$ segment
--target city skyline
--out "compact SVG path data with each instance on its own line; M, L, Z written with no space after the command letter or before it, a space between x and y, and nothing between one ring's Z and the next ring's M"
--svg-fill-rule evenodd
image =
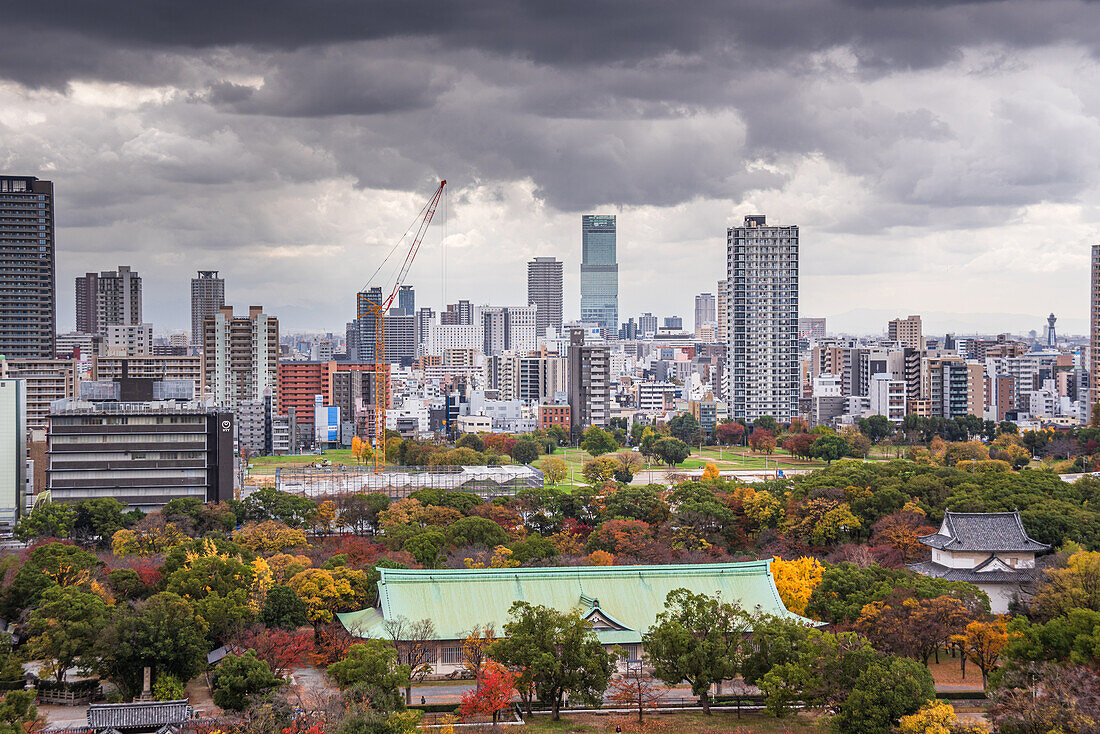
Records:
M1039 18L1032 2L882 7L831 0L804 14L764 2L735 6L649 7L630 22L604 10L585 22L567 6L545 15L498 8L505 21L489 35L473 13L392 13L384 21L338 13L299 18L296 8L248 19L200 2L173 7L165 20L140 11L118 23L88 9L68 14L37 3L13 8L0 32L6 49L71 48L80 52L43 59L17 52L0 58L0 156L6 172L56 182L58 283L126 261L146 279L146 319L162 328L186 328L187 291L180 272L220 269L236 303L263 303L290 328L339 329L374 260L400 237L437 179L450 180L446 268L441 265L440 227L431 233L410 278L427 306L469 297L496 303L523 303L523 263L538 255L565 261L565 319L578 317L579 214L601 210L619 217L620 313L690 314L694 294L709 291L722 267L722 232L748 214L762 213L777 223L798 222L811 245L802 252L802 308L844 330L844 315L866 306L910 313L1058 315L1067 332L1084 332L1089 246L1099 241L1100 173L1092 165L1100 139L1099 102L1086 83L1098 72L1092 36L1100 8L1083 2L1051 1ZM58 288L59 328L72 327L72 288Z

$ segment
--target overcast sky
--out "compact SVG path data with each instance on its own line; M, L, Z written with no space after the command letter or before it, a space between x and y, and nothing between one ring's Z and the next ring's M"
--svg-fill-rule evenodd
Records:
M0 171L53 179L58 197L58 326L73 326L73 277L128 263L144 276L146 318L162 329L189 327L189 278L197 268L222 270L230 304L263 304L285 330L341 330L354 311L354 297L442 179L449 180L445 226L432 227L410 276L420 306L460 299L511 305L526 301L525 262L533 256L556 256L566 262L566 318L579 316L580 214L618 214L621 318L649 311L692 318L693 297L724 277L724 229L751 212L801 227L801 312L832 317L830 329L874 330L884 314L939 312L947 322L1040 329L1032 317L1054 311L1067 329L1081 331L1088 312L1088 245L1100 241L1100 3L1060 0L956 3L854 0L454 2L279 0L265 3L59 0L5 4L0 29Z

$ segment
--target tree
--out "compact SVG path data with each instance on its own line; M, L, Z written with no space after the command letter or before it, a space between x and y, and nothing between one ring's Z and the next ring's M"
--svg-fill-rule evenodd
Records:
M779 428L778 424L774 417L769 415L764 415L757 418L753 423L754 429L766 431L773 434L777 433Z
M308 624L308 607L288 585L274 585L269 589L259 616L260 622L266 627L287 630L294 630Z
M103 667L124 692L134 694L141 691L141 675L144 667L150 667L156 675L168 672L182 680L189 680L205 668L209 647L205 637L207 625L188 601L171 592L162 592L133 607L122 605L116 606L114 619L101 636Z
M510 609L510 621L504 625L504 638L489 647L490 657L524 674L519 679L520 685L529 680L540 700L550 702L554 722L560 720L560 708L563 696L567 693L597 706L607 686L613 669L614 654L604 650L589 623L576 611L565 613L546 607L518 601Z
M636 709L639 723L643 723L643 715L646 710L656 710L667 688L662 686L639 665L630 668L624 673L613 678L609 687L607 696L609 700L621 706Z
M294 575L287 584L306 605L308 621L315 626L333 621L335 612L346 611L364 606L369 592L367 588L368 583L366 573L340 567L332 570L316 569L306 569Z
M165 589L186 598L194 600L216 594L224 597L237 590L246 590L251 587L254 577L254 573L251 567L245 564L239 558L206 555L193 559L189 564L171 573L166 580Z
M953 706L949 702L936 700L928 702L923 706L916 713L900 717L898 727L898 734L951 734L958 728L958 720Z
M108 619L108 607L98 595L85 592L76 587L53 586L43 594L41 604L31 612L29 626L31 637L30 649L35 657L52 661L52 668L57 681L62 682L68 669L76 665L85 670L93 670L98 660L97 651L99 637Z
M463 517L447 527L445 534L446 541L450 546L458 548L469 546L492 547L507 544L510 540L507 533L496 523L484 517Z
M855 625L855 629L869 639L876 648L894 654L915 658L926 664L933 653L954 635L962 633L972 618L972 613L961 600L945 595L930 599L917 599L909 591L902 589L894 592L881 602L872 602L866 605Z
M356 434L352 439L352 444L351 449L352 455L360 465L373 458L373 450L368 442L363 440Z
M1047 569L1042 582L1032 602L1032 607L1036 617L1041 620L1048 620L1058 616L1065 616L1073 609L1078 608L1100 611L1100 551L1091 552L1079 550L1069 557L1065 568Z
M568 473L568 466L564 460L554 457L547 457L541 461L540 467L544 474L544 478L547 485L554 486L558 484L564 480Z
M476 671L476 686L474 690L468 691L462 695L458 713L464 718L474 715L491 716L494 729L496 729L499 713L510 707L512 698L516 691L515 684L518 674L509 670L496 661L488 660Z
M497 641L494 625L490 623L483 626L475 626L463 639L461 650L463 658L463 664L470 676L476 678L477 674L488 659L488 651L492 644Z
M76 505L76 519L72 530L82 538L104 547L108 546L114 533L130 524L135 522L134 516L126 513L126 505L111 497L85 499Z
M39 546L34 548L5 591L4 606L5 615L12 618L22 611L36 605L44 592L52 586L85 586L92 580L92 571L100 564L96 556L73 545L58 542Z
M783 448L792 455L801 458L807 459L811 458L812 447L819 438L817 435L808 433L798 433L788 436L783 442Z
M771 569L777 590L787 609L801 615L806 614L806 608L813 591L821 581L824 568L815 558L805 556L791 561L786 561L776 557L772 560Z
M33 734L44 730L46 723L44 719L40 717L34 703L36 694L35 690L13 690L6 693L0 701L0 734Z
M750 618L736 607L717 598L691 592L685 589L678 589L668 593L664 610L658 614L653 625L644 636L644 647L653 666L655 677L672 686L686 680L700 701L704 714L710 715L709 687L734 676L738 670L742 639L750 624Z
M422 680L432 672L432 653L437 634L433 622L429 619L411 621L403 616L384 621L383 627L391 639L398 656L398 662L409 668L410 678L405 687L405 699L407 704L412 702L411 680Z
M598 457L615 450L619 448L619 445L611 434L598 426L591 426L584 432L580 447L594 457Z
M1084 666L1062 666L1049 663L1039 664L1032 663L1018 670L1007 672L993 693L990 717L996 731L1008 734L1045 734L1049 732L1093 732L1100 716L1100 674Z
M240 521L245 522L264 522L269 520L295 528L309 527L317 510L315 503L308 498L277 490L271 486L266 486L249 494L240 504Z
M529 465L536 461L539 456L539 444L532 440L528 439L517 441L511 452L513 460L521 464Z
M690 413L680 413L669 420L668 424L670 433L674 437L688 444L694 444L698 443L702 435L700 424L698 420Z
M967 624L964 632L951 636L950 640L959 646L961 652L969 660L977 665L982 672L983 690L988 688L989 675L997 666L1008 639L1006 622L1001 618L990 622L974 621Z
M674 467L682 462L690 456L690 447L682 441L675 438L667 437L659 440L654 444L653 449L655 454L661 461L670 467Z
M477 433L465 433L455 443L456 448L467 448L475 452L481 452L485 450L485 443Z
M716 429L716 435L719 442L724 445L730 445L739 444L743 438L745 433L745 429L743 425L739 423L731 421L727 421L718 425Z
M409 553L421 565L427 568L437 568L441 553L446 543L445 535L437 530L432 529L418 532L410 537L402 544L401 549Z
M390 498L382 493L356 493L343 498L337 516L340 523L351 527L357 535L368 534L375 534L379 527L379 514L387 509L390 504Z
M293 668L307 663L312 657L314 649L314 635L312 631L289 631L278 629L253 628L238 634L230 643L230 647L237 651L252 651L258 659L266 663L274 675L280 678L285 678Z
M859 421L859 429L861 433L874 443L878 443L893 434L895 430L895 426L886 416L880 415L874 415Z
M753 451L759 453L772 454L776 447L776 440L774 435L771 431L757 427L749 437L748 442Z
M611 480L614 476L618 468L618 463L614 458L608 457L595 457L585 462L583 466L582 473L585 478L590 484L599 485Z
M836 720L837 727L842 734L889 734L901 717L915 713L926 703L935 699L934 681L927 667L914 660L895 657L887 657L870 665L859 675L851 692L841 708Z
M605 497L603 502L602 517L606 519L634 519L643 521L654 526L659 525L669 518L670 507L665 497L666 489L661 485L652 484L643 486L638 485L621 487Z
M283 682L273 674L268 664L257 658L254 651L250 650L241 655L228 654L214 672L211 684L213 701L219 707L226 710L243 711L249 707L251 697L264 694L280 686Z
M927 525L927 517L915 507L893 513L882 518L874 525L871 544L879 548L888 548L896 552L901 563L911 563L923 557L927 551L925 546L920 543L919 538L934 533L936 528Z
M17 539L23 542L29 542L36 539L45 538L68 538L72 532L76 519L76 512L72 505L61 503L43 502L35 505L30 514L20 518L14 533Z
M848 455L850 448L847 442L841 437L837 435L827 435L819 437L810 450L810 457L822 460L831 465L832 461L838 460Z
M403 698L399 691L409 685L410 675L409 666L398 663L398 654L392 646L381 640L371 639L351 645L343 659L328 666L327 673L337 684L341 691L353 691L370 697L372 705L383 710L403 709Z
M241 545L250 550L267 554L277 553L290 548L308 547L308 541L304 531L287 525L280 522L268 520L260 523L253 523L246 525L233 533L233 539ZM314 517L317 513L313 513L310 517Z

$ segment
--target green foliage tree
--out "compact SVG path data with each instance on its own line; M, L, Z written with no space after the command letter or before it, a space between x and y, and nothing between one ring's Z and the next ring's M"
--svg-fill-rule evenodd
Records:
M260 621L265 627L282 629L292 631L308 624L308 607L288 585L273 585L268 591L259 617Z
M214 672L211 685L213 702L220 708L239 712L247 709L253 696L261 696L282 685L283 681L273 674L268 663L256 658L255 651L249 650L240 655L229 654L225 657Z
M679 413L668 421L670 435L688 444L697 444L701 438L702 433L699 421L689 413Z
M457 448L466 448L476 452L481 452L485 450L485 443L477 433L466 433L459 437L455 444Z
M86 584L91 578L91 572L100 564L95 555L72 545L61 543L51 543L33 548L27 560L15 575L4 596L4 613L10 618L17 616L20 612L36 605L45 591L54 586L73 586Z
M778 424L774 417L769 415L762 415L753 422L754 429L760 429L765 430L773 434L777 433L779 428Z
M644 646L654 669L654 676L673 686L685 680L699 699L704 714L710 715L710 686L735 676L740 662L742 638L749 627L750 618L738 608L715 597L693 593L684 588L668 593L664 610L657 615L654 624L644 636Z
M0 703L0 734L26 734L43 730L44 721L39 716L34 703L36 693L32 690L13 690L6 693Z
M240 504L239 519L243 522L263 522L267 520L273 520L294 528L303 528L309 526L317 513L317 505L308 498L281 491L268 485L251 493Z
M68 669L75 666L88 671L94 670L98 660L97 654L99 637L108 619L108 607L100 596L83 591L78 587L66 587L54 586L44 591L40 605L31 612L28 628L31 636L30 651L36 658L49 660L56 680L62 682Z
M375 707L385 710L401 710L404 706L404 697L401 691L410 683L411 667L399 663L397 651L389 644L381 640L372 639L350 646L344 659L330 665L327 670L328 676L335 681L342 691L353 691L370 698Z
M42 538L66 538L70 536L76 521L76 511L72 505L61 503L44 502L35 506L31 513L21 518L18 523L15 530L15 537L22 542L29 542Z
M630 519L641 520L655 526L668 519L670 512L669 504L664 497L664 488L656 483L643 486L627 486L619 488L604 499L602 514L602 519Z
M434 529L427 529L419 532L405 540L401 549L411 554L416 561L426 568L435 568L438 564L440 555L446 543L446 539L443 533Z
M179 700L187 698L186 687L185 683L175 676L169 673L162 673L154 682L152 688L152 693L154 701L168 701Z
M564 693L595 705L599 704L608 685L613 671L615 655L603 648L588 622L576 611L567 613L521 601L513 604L510 610L511 620L504 625L504 638L490 646L489 655L502 664L525 671L521 682L530 682L540 700L550 703L554 722L560 720L560 707Z
M390 498L384 493L357 493L344 498L337 511L337 518L341 524L351 527L357 535L377 533L379 526L379 513L387 509L390 504Z
M598 457L604 454L618 449L619 445L611 433L598 426L591 426L584 432L580 447L594 457Z
M518 440L512 450L512 457L515 462L522 464L531 464L537 460L539 456L539 444L532 440L528 439Z
M532 534L522 540L512 544L510 548L512 552L512 560L521 564L529 563L535 561L541 561L555 557L560 554L558 550L550 540L540 535Z
M674 467L687 459L690 455L690 447L678 438L666 437L656 441L652 449L661 462L666 464L670 467Z
M895 430L894 424L885 416L881 415L875 415L859 420L859 429L861 433L874 443L878 443L893 434Z
M139 512L135 515L126 511L126 506L113 497L85 499L76 505L76 518L73 528L74 533L89 542L94 542L101 547L109 547L114 532L134 525L143 515Z
M206 640L207 624L188 601L170 592L161 592L134 606L116 605L113 619L101 636L101 648L102 670L127 694L134 695L141 690L143 669L147 666L153 670L154 676L167 673L188 681L204 669L209 646Z
M491 520L481 517L472 516L459 519L445 529L445 537L447 544L453 547L478 546L491 548L508 543L510 539L501 526Z
M859 675L847 699L841 708L836 720L837 729L843 734L889 734L897 724L901 717L915 713L927 702L934 701L936 695L934 681L927 667L912 659L888 656L872 663Z
M829 464L848 455L850 448L847 442L842 437L835 435L830 435L822 436L815 441L809 452L811 457L825 461Z

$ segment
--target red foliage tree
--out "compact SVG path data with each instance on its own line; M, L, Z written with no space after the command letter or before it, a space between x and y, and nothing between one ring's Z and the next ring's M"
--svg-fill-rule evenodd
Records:
M898 566L916 561L926 554L926 547L919 542L918 537L936 532L935 528L927 525L925 516L921 513L909 511L898 511L882 518L874 526L871 544L876 554L889 565ZM896 559L897 563L888 562Z
M793 455L798 457L810 459L810 451L819 436L814 434L804 433L796 433L788 436L783 443L783 448Z
M495 449L498 453L510 456L515 446L518 441L515 437L508 434L498 434L494 433L484 436L484 442L486 449Z
M375 563L387 549L380 543L367 540L363 538L354 536L342 536L333 540L330 547L326 549L325 558L344 553L347 557L347 564L349 568L357 569Z
M645 559L651 555L654 549L654 539L652 529L647 523L639 520L610 520L603 523L589 535L586 545L587 551L603 550L613 554Z
M770 431L758 428L753 431L749 438L749 444L754 452L761 452L769 454L774 451L776 444L776 440L774 434Z
M725 445L732 445L738 443L743 439L745 431L744 426L739 423L733 422L726 422L717 426L716 433L719 442Z
M310 630L291 632L275 628L251 628L235 636L230 645L241 652L253 650L259 660L267 662L275 676L284 677L294 667L306 664L312 660L314 649L314 634Z
M645 710L651 710L657 707L663 695L667 689L638 666L624 674L613 678L607 692L608 699L622 706L636 709L639 723L643 723L643 714Z
M517 674L494 661L490 660L483 663L477 674L477 684L475 689L462 694L459 714L464 718L476 715L491 716L495 729L498 719L499 712L509 707L516 692L516 682Z
M346 657L347 651L357 640L348 633L341 623L333 622L318 628L314 638L314 647L310 656L314 664L320 667L325 667Z

